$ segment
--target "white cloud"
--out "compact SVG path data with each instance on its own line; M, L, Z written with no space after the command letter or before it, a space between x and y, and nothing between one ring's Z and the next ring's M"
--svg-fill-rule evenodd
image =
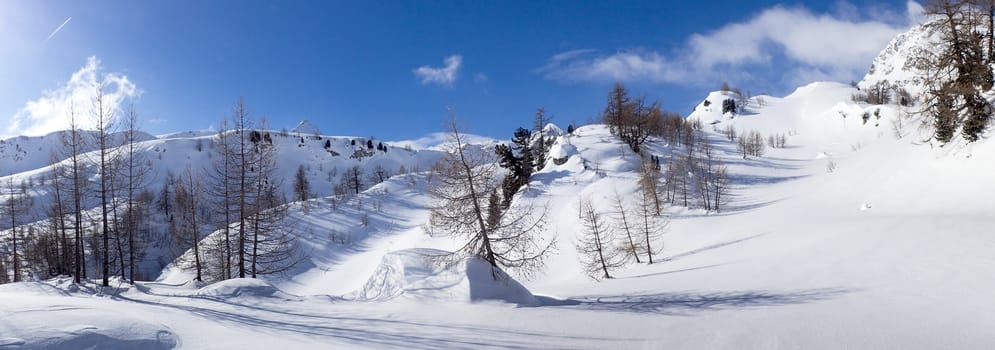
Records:
M686 78L684 71L679 69L679 65L654 52L644 52L640 51L622 52L606 56L599 56L592 50L576 50L554 56L547 65L538 70L544 73L547 78L570 81L609 80L621 81L636 80L647 80L655 82L676 82Z
M42 135L67 128L70 105L75 110L79 122L84 129L92 127L90 113L93 97L100 81L104 83L104 103L114 116L120 111L119 107L128 99L140 96L140 91L126 76L119 73L104 73L97 58L91 55L83 67L73 73L69 80L54 90L43 92L40 98L27 102L12 118L5 132L10 135Z
M805 65L832 68L865 68L894 36L905 30L905 26L894 26L881 22L874 21L856 22L838 19L829 15L816 16L806 10L777 7L767 10L747 22L728 25L714 32L705 35L697 34L691 37L689 45L696 63L706 67L722 64L736 64L765 62L770 59L766 44L772 44L780 49L788 59Z
M421 83L425 85L432 84L436 84L444 86L450 86L457 80L457 74L462 62L462 55L453 55L444 59L445 66L440 68L431 67L427 65L419 67L413 70L414 74L420 79Z
M911 24L920 24L925 22L926 18L923 6L916 2L911 0L907 2L907 11L906 15L909 19Z
M743 22L728 24L712 32L691 35L687 40L686 46L669 54L645 50L622 51L612 54L600 54L592 50L574 50L552 56L539 71L547 78L566 81L633 80L673 83L714 83L715 79L727 79L731 76L745 76L749 68L784 61L790 66L778 70L788 74L804 71L806 76L845 81L856 77L865 72L871 61L894 36L921 20L921 5L909 0L902 24L882 18L860 20L854 7L844 2L838 3L835 15L827 14L817 15L803 8L772 7Z

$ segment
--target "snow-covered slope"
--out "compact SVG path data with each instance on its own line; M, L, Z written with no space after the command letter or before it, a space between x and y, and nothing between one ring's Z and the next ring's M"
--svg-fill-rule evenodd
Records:
M580 198L592 198L608 214L613 191L630 199L636 188L638 158L601 126L584 126L556 140L553 153L567 160L539 171L515 205L544 204L549 208L549 234L561 243L542 274L521 284L539 297L541 308L508 309L487 304L467 304L467 296L433 282L431 270L409 260L409 249L454 249L460 243L448 238L427 236L419 227L427 219L427 201L417 176L395 178L381 186L383 212L369 229L358 227L358 212L345 203L338 211L294 214L295 219L315 231L348 232L350 243L311 252L312 266L290 276L267 279L279 288L298 295L375 295L404 293L415 297L365 297L361 307L406 320L469 324L489 330L527 330L532 334L515 338L530 348L548 346L549 337L573 334L600 335L555 343L565 347L824 348L983 348L995 341L989 325L995 324L995 304L980 302L993 283L979 277L995 272L995 259L989 252L995 241L988 233L995 205L987 200L995 191L978 185L994 170L995 146L983 142L954 152L917 144L917 137L895 137L890 120L902 117L899 107L858 105L848 99L854 89L842 84L819 83L806 86L783 98L759 96L734 117L701 107L690 117L700 118L733 176L734 198L723 213L708 213L696 208L671 207L672 222L663 239L663 261L653 265L633 264L612 279L598 283L584 276L572 245L580 231L577 203ZM715 131L731 125L741 131L788 135L786 148L770 149L759 159L742 160L729 140ZM647 148L655 155L681 151L682 147L656 142ZM350 313L352 302L333 298L332 312ZM464 334L413 327L451 340ZM313 247L335 246L323 238L303 240ZM884 110L867 122L854 114ZM485 336L482 344L508 344ZM910 133L917 127L910 122L903 127ZM163 281L177 284L182 278ZM725 97L719 92L708 99ZM487 317L465 316L484 313Z
M364 189L376 183L372 178L374 169L383 169L388 176L411 171L422 171L430 167L443 154L438 150L386 146L386 150L369 149L366 138L285 134L270 130L275 148L276 178L283 179L280 183L282 193L288 198L292 198L293 175L299 166L303 166L314 196L330 196L335 186L340 183L346 171L357 165L361 170ZM172 177L178 177L189 167L196 175L206 178L214 156L212 140L217 136L214 132L195 132L171 133L158 138L143 134L137 148L143 163L149 164L152 169L143 187L159 198L164 184ZM18 173L0 177L0 184L12 180L16 186L22 182L31 184L28 194L33 198L32 218L40 224L45 223L42 213L46 213L53 201L53 190L50 185L53 168L49 157L52 152L59 152L63 133L54 133L43 137L24 137L5 140L0 143L0 157L5 157L0 165L0 171L11 169ZM165 265L175 257L168 250L167 216L157 211L150 216L152 232L148 240L153 244L137 270L144 276L156 276ZM97 208L96 196L85 196L83 205L88 208ZM0 227L3 236L7 236L5 230L10 227L10 221L2 220ZM83 154L84 161L98 158L94 153ZM97 180L93 166L85 178ZM117 134L111 142L117 144L121 136ZM0 242L0 248L5 248L9 242ZM485 152L484 148L478 147L476 151Z
M59 131L42 136L21 136L0 140L0 177L42 168L52 163L53 159L58 160L64 159L65 151L62 146L68 135L67 131ZM82 137L86 145L83 151L90 151L96 149L93 141L95 135L91 132L83 132ZM116 133L111 136L110 140L111 144L120 144L124 137L124 133ZM144 141L153 139L155 137L139 131L136 136L137 140Z
M0 306L6 315L0 326L8 344L42 344L31 325L57 316L57 329L74 329L86 326L90 309L102 308L127 310L132 314L156 314L168 341L195 347L221 346L318 348L332 346L354 347L475 348L481 347L656 348L982 348L994 343L995 305L984 302L993 283L981 277L995 273L995 259L990 252L995 243L988 230L995 211L990 188L975 186L994 170L995 147L985 141L955 154L913 144L914 138L899 138L857 118L842 118L838 110L872 108L849 103L849 86L822 83L807 86L784 98L766 97L733 119L701 110L692 117L767 134L790 132L786 149L769 149L763 158L742 161L733 145L706 125L704 133L715 141L732 176L735 198L721 214L674 206L661 261L654 265L635 264L617 273L615 279L595 283L581 272L572 244L580 230L576 204L580 197L594 198L607 213L611 192L634 193L638 159L600 125L586 126L557 139L554 149L568 160L538 172L515 204L548 203L550 228L545 234L559 238L560 246L542 274L521 284L539 297L540 307L510 308L499 303L471 303L463 296L445 297L446 291L418 290L436 297L350 300L351 293L367 286L371 276L416 276L409 271L401 275L382 274L384 258L422 247L452 251L459 243L447 237L430 237L420 227L427 219L424 173L398 176L333 209L323 198L293 210L288 222L297 225L301 245L308 247L308 261L286 275L265 277L266 284L248 289L288 293L280 298L229 293L240 289L225 285L222 293L207 293L183 283L190 275L171 270L160 281L125 290L115 299L87 296L55 284L56 295L0 291L14 303ZM112 336L131 321L105 317L92 332ZM648 151L659 154L681 150L656 141ZM43 317L28 310L69 304ZM370 225L362 227L360 203L371 215ZM404 279L408 290L417 289L419 279ZM832 173L825 170L828 161L837 163ZM15 288L42 288L36 283Z

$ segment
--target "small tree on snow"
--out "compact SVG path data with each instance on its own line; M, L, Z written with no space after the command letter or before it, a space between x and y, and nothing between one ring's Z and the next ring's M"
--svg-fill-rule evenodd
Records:
M736 114L737 112L737 108L736 103L734 99L728 98L730 99L727 99L723 100L722 107L722 113L724 114L729 113Z
M303 164L298 166L298 167L294 176L294 180L293 184L294 192L296 196L296 200L300 201L305 202L309 199L310 189L310 184L306 174L305 169Z
M170 223L169 227L172 237L174 253L177 257L177 265L189 269L191 264L196 274L195 281L203 281L203 266L199 247L201 238L199 233L201 224L198 214L203 206L202 200L203 186L194 173L189 164L176 185L174 193L176 205L180 214L178 220Z
M575 246L581 256L583 268L589 276L596 279L601 278L610 279L612 270L624 266L626 262L624 253L615 247L613 229L595 208L590 199L581 200L581 217L583 230Z
M354 166L348 169L347 169L342 179L342 183L343 187L352 190L356 194L363 190L364 185L365 185L362 178L364 173L362 169L358 166Z
M647 256L649 265L654 263L654 254L658 254L662 251L663 245L660 241L663 234L669 229L669 217L665 214L659 214L656 212L654 202L650 194L644 192L646 191L639 191L639 200L637 204L637 216L636 229L640 234L642 240L644 250Z
M435 174L431 194L436 203L431 211L430 222L431 228L455 237L466 238L466 243L452 254L457 258L471 256L485 260L493 266L508 269L528 278L544 267L545 259L555 246L555 240L544 241L539 235L544 229L546 210L533 208L499 208L501 202L494 197L499 183L495 179L496 165L489 153L466 152L465 139L457 127L455 119L450 122L450 151L434 168Z
M621 195L616 191L614 194L613 201L615 213L615 222L625 231L626 237L626 241L623 250L625 251L633 257L637 263L641 263L639 256L640 252L643 251L642 244L639 240L638 232L634 238L634 217L632 217L627 213L629 209L625 204Z

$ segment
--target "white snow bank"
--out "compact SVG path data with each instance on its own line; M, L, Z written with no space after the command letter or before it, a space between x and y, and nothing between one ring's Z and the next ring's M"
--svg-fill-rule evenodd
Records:
M561 128L556 125L552 123L547 123L543 128L543 134L547 137L557 137L562 136L566 133Z
M128 304L119 299L96 297L79 294L71 296L64 279L55 279L44 282L29 282L9 284L0 287L0 349L171 349L180 346L180 339L170 327L150 319L150 315L133 312ZM87 283L76 291L89 294L94 288L92 283Z
M0 294L12 294L14 293L49 296L62 296L69 295L68 291L63 288L60 288L44 282L20 282L18 283L9 283L0 285Z
M577 148L571 144L560 142L558 142L550 148L549 155L550 159L564 159L576 154L578 154Z
M276 287L269 283L258 279L246 278L236 278L215 283L204 287L197 291L194 295L201 296L228 298L248 297L267 298L295 299L296 297L280 290Z
M94 326L78 325L62 329L38 329L30 339L0 336L0 349L12 348L23 349L47 349L51 350L68 349L104 349L108 350L149 349L172 349L178 346L179 340L172 332L159 326L140 322L133 322L129 324L120 323L120 328L105 328Z
M495 300L524 305L538 305L539 301L528 289L499 269L494 268L487 262L478 258L466 258L455 261L446 261L445 257L449 252L432 249L407 249L386 254L378 267L364 286L354 294L355 299L366 301L384 301L402 297L420 300L438 300L475 301Z

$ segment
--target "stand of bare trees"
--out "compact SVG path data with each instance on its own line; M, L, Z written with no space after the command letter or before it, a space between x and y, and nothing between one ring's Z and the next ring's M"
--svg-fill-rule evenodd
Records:
M114 203L113 184L116 164L118 155L114 150L116 145L112 144L111 135L115 127L114 116L115 111L106 103L104 95L104 81L98 81L90 112L94 128L97 150L97 159L90 160L98 170L98 188L95 194L98 198L100 205L100 221L102 245L101 249L102 281L103 286L109 286L110 270L110 238L113 229L111 215Z
M234 277L251 277L288 270L299 260L293 233L284 225L286 197L281 191L282 181L276 174L273 143L264 119L260 123L260 131L250 128L247 108L241 99L236 103L231 120L232 129L226 121L212 144L212 163L205 169L188 169L181 177L165 176L158 205L170 227L171 235L151 240L154 195L146 189L152 176L151 164L140 144L145 134L138 130L138 113L132 104L123 112L116 107L120 102L105 94L103 81L98 81L91 99L88 113L93 131L83 131L75 104L71 102L66 113L69 127L63 134L61 151L51 155L51 175L15 186L13 176L5 179L6 190L0 190L0 226L10 226L2 238L10 241L3 247L11 252L0 258L0 282L17 281L28 275L44 278L72 274L75 284L89 278L100 278L103 285L108 286L112 275L131 282L141 279L145 250L152 245L163 247L171 240L181 268L194 268L198 280L220 280ZM40 191L52 200L43 210L47 219L36 222L29 192L33 181L42 181ZM310 184L302 183L300 187L307 196ZM184 257L191 257L189 266L183 263ZM220 230L217 234L209 234L212 227ZM120 124L122 132L114 132Z
M625 250L619 248L616 241L613 228L596 209L590 199L585 199L580 201L581 221L583 228L581 235L575 244L576 248L581 255L581 261L584 271L591 277L596 279L601 278L612 279L611 271L624 266L627 262Z
M708 137L696 131L697 136L691 138L696 141L691 144L682 152L672 152L666 157L663 175L662 196L665 202L690 207L696 200L702 209L719 212L728 199L730 189L729 184L730 180L727 167L718 160L714 145Z
M341 188L351 190L354 194L358 194L364 189L365 183L363 179L364 173L362 169L358 165L347 169L343 176L341 184L340 183Z
M758 131L750 131L739 136L736 141L737 143L737 149L744 159L748 159L748 157L762 157L765 151L765 145L763 136Z
M212 141L214 154L211 164L207 171L208 186L205 192L209 195L215 219L214 226L221 231L220 237L214 240L212 255L217 258L217 268L213 269L215 273L211 276L217 280L224 280L232 277L232 265L234 261L232 238L233 234L232 225L236 212L235 208L234 181L234 160L232 156L233 140L236 135L230 135L234 132L230 128L226 119L221 121L218 132ZM168 198L168 194L161 197Z
M232 130L225 121L213 142L214 159L208 171L209 188L206 192L212 194L215 217L219 218L215 226L221 233L207 242L208 252L216 258L204 260L215 263L210 269L212 278L222 280L236 276L241 278L281 272L294 266L299 257L294 242L294 236L282 222L286 215L286 198L277 192L283 182L275 174L274 145L270 136L265 119L261 119L259 131L250 128L249 112L242 98L234 104L231 120Z
M69 126L68 134L63 141L64 152L69 164L70 190L74 238L74 282L78 283L87 278L85 265L86 263L84 242L83 211L83 197L86 190L86 169L83 157L83 153L86 146L83 133L78 120L74 105L71 101L68 112Z
M27 183L22 181L19 185L15 185L13 177L8 177L5 185L6 189L6 199L3 200L0 210L0 218L5 216L9 227L9 231L11 246L11 274L13 282L20 282L22 273L25 247L25 229L24 224L29 221L30 210L32 205L32 198L28 196L28 187ZM0 270L5 275L7 270Z
M127 243L127 275L122 267L121 276L126 280L130 279L132 283L136 280L136 267L139 261L144 255L146 241L139 233L147 220L147 216L142 214L148 206L151 199L151 193L139 190L146 187L148 178L152 171L147 159L138 147L139 138L138 119L137 112L133 104L129 104L124 120L125 130L123 136L123 147L121 147L119 174L120 186L125 190L123 198L125 208L119 227L119 239L123 238Z
M609 128L610 132L618 137L636 153L640 153L641 147L654 132L659 130L664 118L664 114L658 101L646 106L644 98L631 99L627 89L620 83L616 83L613 89L609 94L606 108L602 114L602 120Z
M200 213L203 208L203 202L201 196L203 190L201 182L197 178L189 164L175 187L174 194L174 202L180 215L178 219L171 222L169 226L175 250L173 255L178 257L176 261L178 265L187 266L192 264L196 274L195 281L203 281L203 271L202 256L199 248L201 239L200 232L201 228Z
M295 265L297 256L292 233L283 221L286 216L286 206L287 200L278 191L282 184L282 180L275 175L276 166L275 159L275 146L271 143L263 141L268 137L253 143L254 166L253 183L254 192L250 215L251 242L250 265L251 278L255 278L259 275L283 272ZM260 122L261 132L266 133L269 128L264 117Z

